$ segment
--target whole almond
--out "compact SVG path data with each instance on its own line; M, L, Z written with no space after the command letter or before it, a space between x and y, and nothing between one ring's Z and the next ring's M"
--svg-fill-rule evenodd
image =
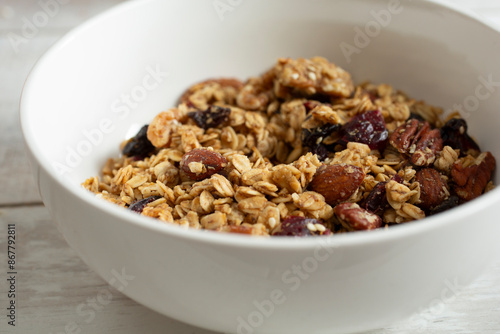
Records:
M227 159L219 153L205 148L198 148L192 150L185 154L183 156L180 162L180 166L184 173L191 179L195 181L199 181L219 172L227 166Z
M317 171L309 185L309 189L318 193L324 196L326 201L329 205L334 206L349 199L357 190L365 177L365 174L362 169L356 166L344 164L339 164L337 165L322 165Z
M435 207L443 202L449 195L448 187L441 177L440 173L436 170L432 168L424 168L416 173L415 179L420 185L420 202L418 206L424 209L430 209Z

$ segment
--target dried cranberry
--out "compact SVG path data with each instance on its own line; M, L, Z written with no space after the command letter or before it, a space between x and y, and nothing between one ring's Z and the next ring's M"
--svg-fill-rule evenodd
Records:
M211 105L204 111L189 112L188 115L198 126L206 130L206 129L218 127L229 120L229 116L231 112L231 109L214 105Z
M302 131L301 138L303 147L307 148L312 153L318 155L318 159L325 160L328 156L329 149L322 142L324 139L340 129L340 124L326 124L322 126L312 129L303 129Z
M340 131L341 138L340 143L345 145L349 142L357 142L367 144L372 149L377 149L381 151L386 147L388 138L388 133L382 113L378 110L372 110L356 116L342 127Z
M455 149L459 149L461 155L466 155L470 150L474 151L470 153L479 153L480 149L478 145L467 133L468 126L465 120L457 118L451 118L440 130L441 136L443 140L443 145L447 145Z
M429 215L432 215L446 211L459 205L459 200L458 196L454 195L453 195L448 198L448 199L444 201L440 204L435 207L430 211Z
M298 216L290 216L285 219L282 223L281 227L281 231L275 233L272 235L279 236L302 236L325 235L332 235L331 231L327 228L324 232L316 231L318 232L311 232L307 226L309 223L314 224L319 224L323 226L325 225L322 222L316 219L310 218L306 218Z
M151 196L140 200L136 201L131 204L130 205L128 209L135 212L140 213L142 213L143 210L147 205L148 204L155 201L156 200L161 198L161 196Z
M390 179L393 180L399 183L403 183L404 180L403 179L399 174L396 174Z
M142 159L146 157L156 149L148 139L147 136L148 125L144 125L136 135L136 136L129 140L129 141L124 147L122 151L124 155L136 157L138 160Z

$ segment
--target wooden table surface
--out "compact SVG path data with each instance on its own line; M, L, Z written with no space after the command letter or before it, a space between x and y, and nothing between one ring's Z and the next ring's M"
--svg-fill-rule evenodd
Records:
M57 40L70 29L90 17L120 2L119 0L6 0L0 0L0 198L0 310L0 333L120 333L124 334L141 333L154 333L206 334L210 332L183 324L154 312L122 295L89 269L68 245L56 229L47 210L43 205L31 176L24 150L18 117L18 105L23 83L35 61ZM500 257L472 284L462 289L448 301L437 300L425 310L404 321L387 328L369 332L369 334L460 333L500 333ZM7 281L7 224L16 223L17 240L16 327L8 325L7 313L9 285ZM460 0L465 6L469 6L500 25L500 0ZM53 14L33 25L33 21L44 9L48 3L65 3L52 7ZM110 302L105 304L96 303L96 298L103 290L110 296ZM29 29L30 22L35 29Z

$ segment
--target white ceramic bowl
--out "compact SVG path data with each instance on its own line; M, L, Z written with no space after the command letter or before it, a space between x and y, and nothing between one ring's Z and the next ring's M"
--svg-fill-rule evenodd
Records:
M496 189L476 200L445 213L420 221L384 230L339 235L331 238L256 238L182 229L139 216L94 197L79 186L89 176L98 174L106 159L119 154L119 143L153 118L156 113L172 106L183 90L192 83L215 76L236 76L243 79L266 70L281 56L325 56L351 72L357 82L367 79L389 83L417 98L447 108L457 104L465 105L467 123L483 148L500 158L500 113L500 91L496 82L500 80L500 33L470 14L427 1L397 2L391 1L265 0L177 1L147 0L125 3L76 29L51 48L32 71L24 89L21 106L22 127L41 194L59 229L69 243L92 269L131 298L159 312L184 322L216 331L244 333L347 333L380 327L407 316L445 294L451 283L467 284L498 251L500 189ZM491 79L495 84L476 88Z

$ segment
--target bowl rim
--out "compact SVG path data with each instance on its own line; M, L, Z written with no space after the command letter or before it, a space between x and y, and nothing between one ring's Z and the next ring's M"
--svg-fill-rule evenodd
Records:
M188 241L206 244L213 244L243 248L257 248L267 250L313 249L318 246L327 247L352 247L387 242L393 240L432 232L434 230L450 225L468 215L470 216L498 202L500 198L500 189L496 188L474 200L463 204L451 210L414 222L368 231L357 231L353 233L345 233L319 237L257 237L232 233L223 233L211 231L185 228L173 224L165 223L153 218L133 214L126 209L98 198L93 194L82 188L78 188L71 183L63 182L65 178L57 175L51 166L50 161L36 149L35 137L28 131L30 122L29 117L31 108L29 106L30 92L36 88L38 74L46 62L63 47L92 26L138 6L143 6L159 0L132 0L117 5L91 18L68 32L44 53L37 61L31 70L24 84L20 101L20 116L21 128L27 150L37 163L36 169L32 167L32 171L39 173L38 169L42 169L56 185L83 202L88 206L98 210L103 214L111 215L126 223L158 233ZM472 20L488 29L500 34L500 27L495 26L473 10L445 0L422 0L419 4L430 8L450 11Z

